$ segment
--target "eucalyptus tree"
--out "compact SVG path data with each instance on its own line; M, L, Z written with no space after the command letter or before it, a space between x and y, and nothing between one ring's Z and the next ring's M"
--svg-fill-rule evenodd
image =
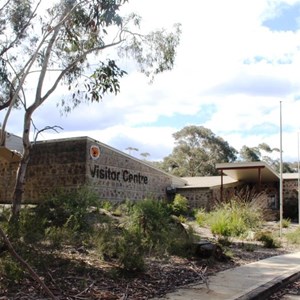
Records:
M26 39L26 32L31 25L35 15L38 4L32 8L29 0L18 1L12 0L0 1L0 84L1 82L0 91L0 111L9 107L9 111L13 107L17 107L19 103L19 99L18 95L14 95L15 91L15 84L14 80L17 80L16 76L12 76L13 68L13 63L17 58L16 54L12 55L10 54L20 43ZM0 129L0 147L4 142L5 136ZM9 114L7 116L1 124L0 128L6 126L7 118Z
M121 12L127 0L63 0L57 1L52 5L50 0L47 8L44 1L31 0L7 0L0 8L1 68L1 103L6 105L4 119L1 130L5 132L6 124L12 113L15 106L21 106L24 113L23 118L23 141L24 149L17 173L13 199L12 212L13 220L18 217L24 189L26 169L30 158L30 151L33 145L30 141L30 136L34 114L39 107L47 101L56 101L52 94L60 84L67 85L71 96L61 99L60 105L64 111L69 112L84 102L99 102L106 93L120 93L120 79L127 73L120 66L115 55L115 51L121 56L129 56L135 60L140 71L151 78L161 72L172 69L176 53L176 49L180 40L180 25L175 23L173 31L168 32L162 29L144 34L140 31L141 18L135 14L124 16Z
M170 155L164 158L163 164L163 168L167 171L171 172L175 175L182 176L201 176L216 175L217 173L215 166L216 163L227 162L231 162L235 161L237 152L234 148L229 145L227 141L220 137L215 135L211 130L201 126L187 126L173 134L176 145Z
M242 147L239 153L240 159L243 161L263 161L265 162L277 172L279 173L280 171L280 161L279 157L276 158L269 156L275 153L280 153L280 150L277 148L271 148L268 144L264 143L260 143L257 147L249 147L245 145ZM283 162L282 165L282 172L285 173L292 173L296 172L297 169L293 163L287 162Z
M241 161L260 161L261 159L261 153L258 147L249 147L245 145L241 148L241 149L239 153Z
M149 155L151 154L147 152L143 152L139 154L141 155L139 156L142 156L144 160L147 160L147 157L151 156Z

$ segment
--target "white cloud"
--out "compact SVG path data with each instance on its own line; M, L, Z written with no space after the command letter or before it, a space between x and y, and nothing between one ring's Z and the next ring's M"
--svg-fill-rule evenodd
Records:
M284 157L293 160L297 157L296 133L299 129L298 113L300 109L300 100L296 100L300 92L299 64L300 60L300 32L273 32L261 24L265 18L273 15L279 2L294 3L298 1L254 0L249 1L231 0L226 1L214 0L206 1L190 0L186 2L170 0L131 0L126 6L128 12L135 11L142 15L144 28L151 29L162 27L171 28L172 24L178 22L182 23L183 34L177 56L174 70L157 76L153 84L149 85L147 78L132 69L132 63L127 60L122 64L132 71L122 81L120 95L105 97L100 103L82 106L74 111L67 117L61 118L54 105L60 92L34 116L36 124L40 127L48 125L61 125L65 130L60 134L44 133L43 137L62 137L87 135L124 151L129 146L139 148L141 152L149 152L152 159L160 159L172 152L173 144L172 133L181 129L182 124L176 116L185 115L187 124L203 125L222 137L238 150L244 145L255 146L262 142L269 143L271 147L279 147L279 101L283 104L284 137ZM10 127L15 133L22 125L19 113L17 118L10 122ZM214 111L207 113L207 119L197 119L197 115L206 116L202 109L209 105L214 106ZM169 124L161 124L164 119L170 120Z

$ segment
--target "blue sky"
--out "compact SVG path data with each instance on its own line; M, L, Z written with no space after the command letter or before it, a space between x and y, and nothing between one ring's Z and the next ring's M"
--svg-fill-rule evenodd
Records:
M55 104L62 91L58 90L51 101L39 109L34 116L34 123L41 128L48 125L59 125L65 129L58 134L51 132L43 133L42 138L59 138L79 136L89 136L125 152L128 147L136 147L140 151L131 154L139 158L139 153L148 152L151 160L159 160L171 153L174 146L173 133L188 125L200 125L210 129L239 151L244 144L251 147L263 142L269 144L273 148L279 148L279 132L280 100L282 104L283 128L283 158L287 161L297 161L297 133L300 129L300 37L300 1L292 0L281 1L277 0L189 0L185 2L174 0L130 0L126 7L126 12L134 11L142 16L144 29L149 30L161 27L168 29L175 23L181 23L183 31L174 69L156 77L154 83L148 84L149 80L135 70L133 62L128 60L119 62L131 72L121 81L121 94L106 97L98 104L84 105L67 116L60 116ZM16 112L7 129L17 134L21 132L20 112Z

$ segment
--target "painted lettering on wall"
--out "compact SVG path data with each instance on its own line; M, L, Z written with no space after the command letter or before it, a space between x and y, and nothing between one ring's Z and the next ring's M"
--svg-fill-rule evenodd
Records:
M148 184L148 177L143 175L138 172L139 173L131 173L130 171L126 170L117 171L109 169L108 167L102 168L99 167L101 166L95 165L92 167L94 168L90 167L91 175L92 177L101 179L117 181L122 181L131 183L144 184Z

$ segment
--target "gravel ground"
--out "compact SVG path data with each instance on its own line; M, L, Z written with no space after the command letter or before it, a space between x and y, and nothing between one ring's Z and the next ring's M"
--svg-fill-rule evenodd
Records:
M268 298L270 300L278 300L288 296L299 296L299 300L300 298L300 280L296 280L296 281L289 284L285 287L280 289L275 293Z
M219 259L198 257L192 259L173 257L163 260L152 259L147 261L147 267L144 273L132 274L123 274L119 272L113 262L104 262L92 253L83 249L64 249L60 252L48 254L52 258L39 256L40 262L46 261L45 271L40 276L44 278L47 284L58 300L67 299L81 300L104 299L108 300L127 299L149 299L162 296L182 286L200 281L218 272L273 256L298 251L300 248L290 245L282 238L282 247L273 249L269 249L258 243L235 240L223 248L225 255ZM11 283L0 277L0 300L47 299L42 291L28 275L22 281ZM270 299L281 299L284 293L299 293L300 280L280 291ZM204 239L215 240L208 229L198 228L198 234ZM278 231L278 223L268 223L266 229L272 231ZM291 225L285 232L294 230L297 226Z

